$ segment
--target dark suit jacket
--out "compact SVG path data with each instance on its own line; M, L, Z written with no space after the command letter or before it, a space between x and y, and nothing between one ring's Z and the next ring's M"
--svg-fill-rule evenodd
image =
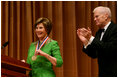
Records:
M85 50L83 47L83 51L89 56L93 58L98 58L99 72L99 76L102 77L116 77L117 75L117 25L112 22L111 23L107 29L103 36L102 41L99 40L98 37L100 35L99 31L97 32L96 33L95 37L93 41L90 45L89 44Z

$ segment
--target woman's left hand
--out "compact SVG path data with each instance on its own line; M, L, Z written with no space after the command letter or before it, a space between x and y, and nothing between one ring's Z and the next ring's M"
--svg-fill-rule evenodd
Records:
M55 67L57 62L56 59L56 58L51 56L48 54L44 52L39 49L39 50L36 51L37 55L40 55L46 57Z
M39 49L39 50L36 51L37 55L45 56L44 55L46 54L44 52Z

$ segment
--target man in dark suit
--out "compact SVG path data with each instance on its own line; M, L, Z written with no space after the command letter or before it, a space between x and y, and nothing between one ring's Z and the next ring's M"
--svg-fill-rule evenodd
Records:
M94 14L94 20L96 24L99 28L99 29L96 33L95 37L93 36L92 35L91 31L88 27L88 29L84 28L80 28L77 30L77 34L79 38L83 43L84 44L83 51L89 56L93 58L98 58L99 74L100 77L117 77L117 25L112 22L111 19L111 12L109 8L108 7L98 6L100 7L96 7L93 12Z

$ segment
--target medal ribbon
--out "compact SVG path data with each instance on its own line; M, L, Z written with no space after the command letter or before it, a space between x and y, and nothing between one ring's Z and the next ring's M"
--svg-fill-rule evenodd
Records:
M38 50L42 48L42 47L46 42L49 38L48 35L43 41L40 46L39 48L39 42L41 41L38 41L35 51L35 56L36 54L36 48Z

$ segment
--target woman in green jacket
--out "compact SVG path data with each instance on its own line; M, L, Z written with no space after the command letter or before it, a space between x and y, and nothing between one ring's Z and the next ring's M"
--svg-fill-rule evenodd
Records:
M31 44L28 51L27 63L30 64L30 65L32 69L32 71L30 71L29 75L33 77L54 77L56 76L53 70L52 66L54 66L61 67L63 63L63 61L60 53L60 49L58 44L57 41L53 40L52 39L48 37L51 31L52 27L50 20L46 18L40 18L36 21L35 26L35 31L37 36L39 40L35 42L31 43Z

